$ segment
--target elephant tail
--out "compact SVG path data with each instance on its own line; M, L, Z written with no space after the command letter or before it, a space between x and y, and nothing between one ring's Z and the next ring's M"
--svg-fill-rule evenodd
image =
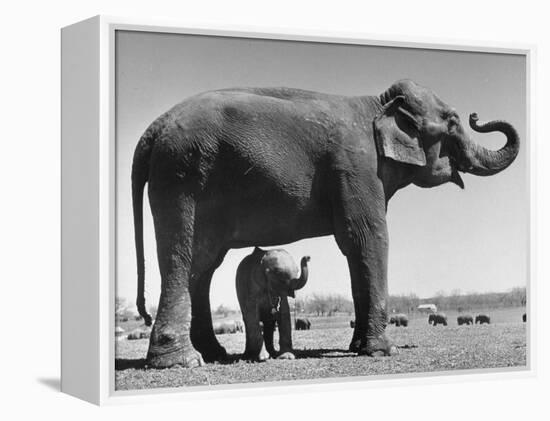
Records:
M143 198L144 188L149 176L149 162L154 140L156 139L156 132L154 124L148 128L139 141L134 153L131 176L135 242L137 265L137 298L136 303L139 314L144 320L146 326L151 326L152 322L152 316L146 311L144 290L145 278L144 248L143 233Z

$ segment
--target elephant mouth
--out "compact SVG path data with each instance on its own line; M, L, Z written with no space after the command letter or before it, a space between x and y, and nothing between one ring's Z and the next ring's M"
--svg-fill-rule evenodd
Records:
M458 186L462 189L465 187L464 182L457 169L455 168L452 169L451 177L450 181Z

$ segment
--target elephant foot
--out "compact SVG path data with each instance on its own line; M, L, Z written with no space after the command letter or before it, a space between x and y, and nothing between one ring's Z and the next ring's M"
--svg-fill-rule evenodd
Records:
M189 338L183 335L179 335L167 329L163 329L162 333L157 330L153 329L151 336L147 358L147 364L152 367L157 368L166 368L178 365L187 368L194 368L205 364L200 353L195 350L191 344Z
M292 353L293 352L287 351L278 356L277 359L289 360L293 360L296 358L294 354Z
M389 340L385 334L377 337L368 337L361 340L357 339L352 340L349 349L352 352L356 352L360 355L374 356L391 356L397 354L397 347Z
M264 362L266 361L271 357L265 349L262 349L259 353L255 352L253 353L249 352L245 352L243 355L242 359L247 361L250 362Z
M209 363L214 362L221 362L226 361L228 356L225 348L216 342L209 345L204 345L197 349L200 353L205 362Z
M153 354L149 353L147 357L147 365L148 365L154 368L167 368L175 366L181 366L185 368L193 368L206 365L205 364L200 354L194 350L182 351L176 351L165 354Z

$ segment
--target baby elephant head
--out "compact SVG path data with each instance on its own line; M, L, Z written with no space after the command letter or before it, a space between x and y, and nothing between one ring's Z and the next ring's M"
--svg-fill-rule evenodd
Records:
M519 150L519 137L514 127L504 121L494 121L479 125L476 113L470 114L469 125L474 131L482 133L497 131L503 133L508 140L500 150L489 150L475 143L466 132L456 111L437 97L432 91L409 80L403 80L396 83L380 96L382 110L374 122L376 141L380 153L396 162L408 164L413 176L413 183L421 187L431 187L450 181L463 188L464 184L458 172L465 172L480 176L493 175L507 168L515 159Z
M286 296L295 297L295 291L304 287L308 279L308 263L310 260L310 256L305 256L301 259L300 270L298 268L293 258L284 250L271 250L266 253L262 260L261 264L264 270L269 290L275 296Z

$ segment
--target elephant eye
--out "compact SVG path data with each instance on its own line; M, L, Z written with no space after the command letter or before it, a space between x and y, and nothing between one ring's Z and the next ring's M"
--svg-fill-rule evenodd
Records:
M459 125L459 121L458 117L453 115L448 118L448 125L451 130L455 128Z

